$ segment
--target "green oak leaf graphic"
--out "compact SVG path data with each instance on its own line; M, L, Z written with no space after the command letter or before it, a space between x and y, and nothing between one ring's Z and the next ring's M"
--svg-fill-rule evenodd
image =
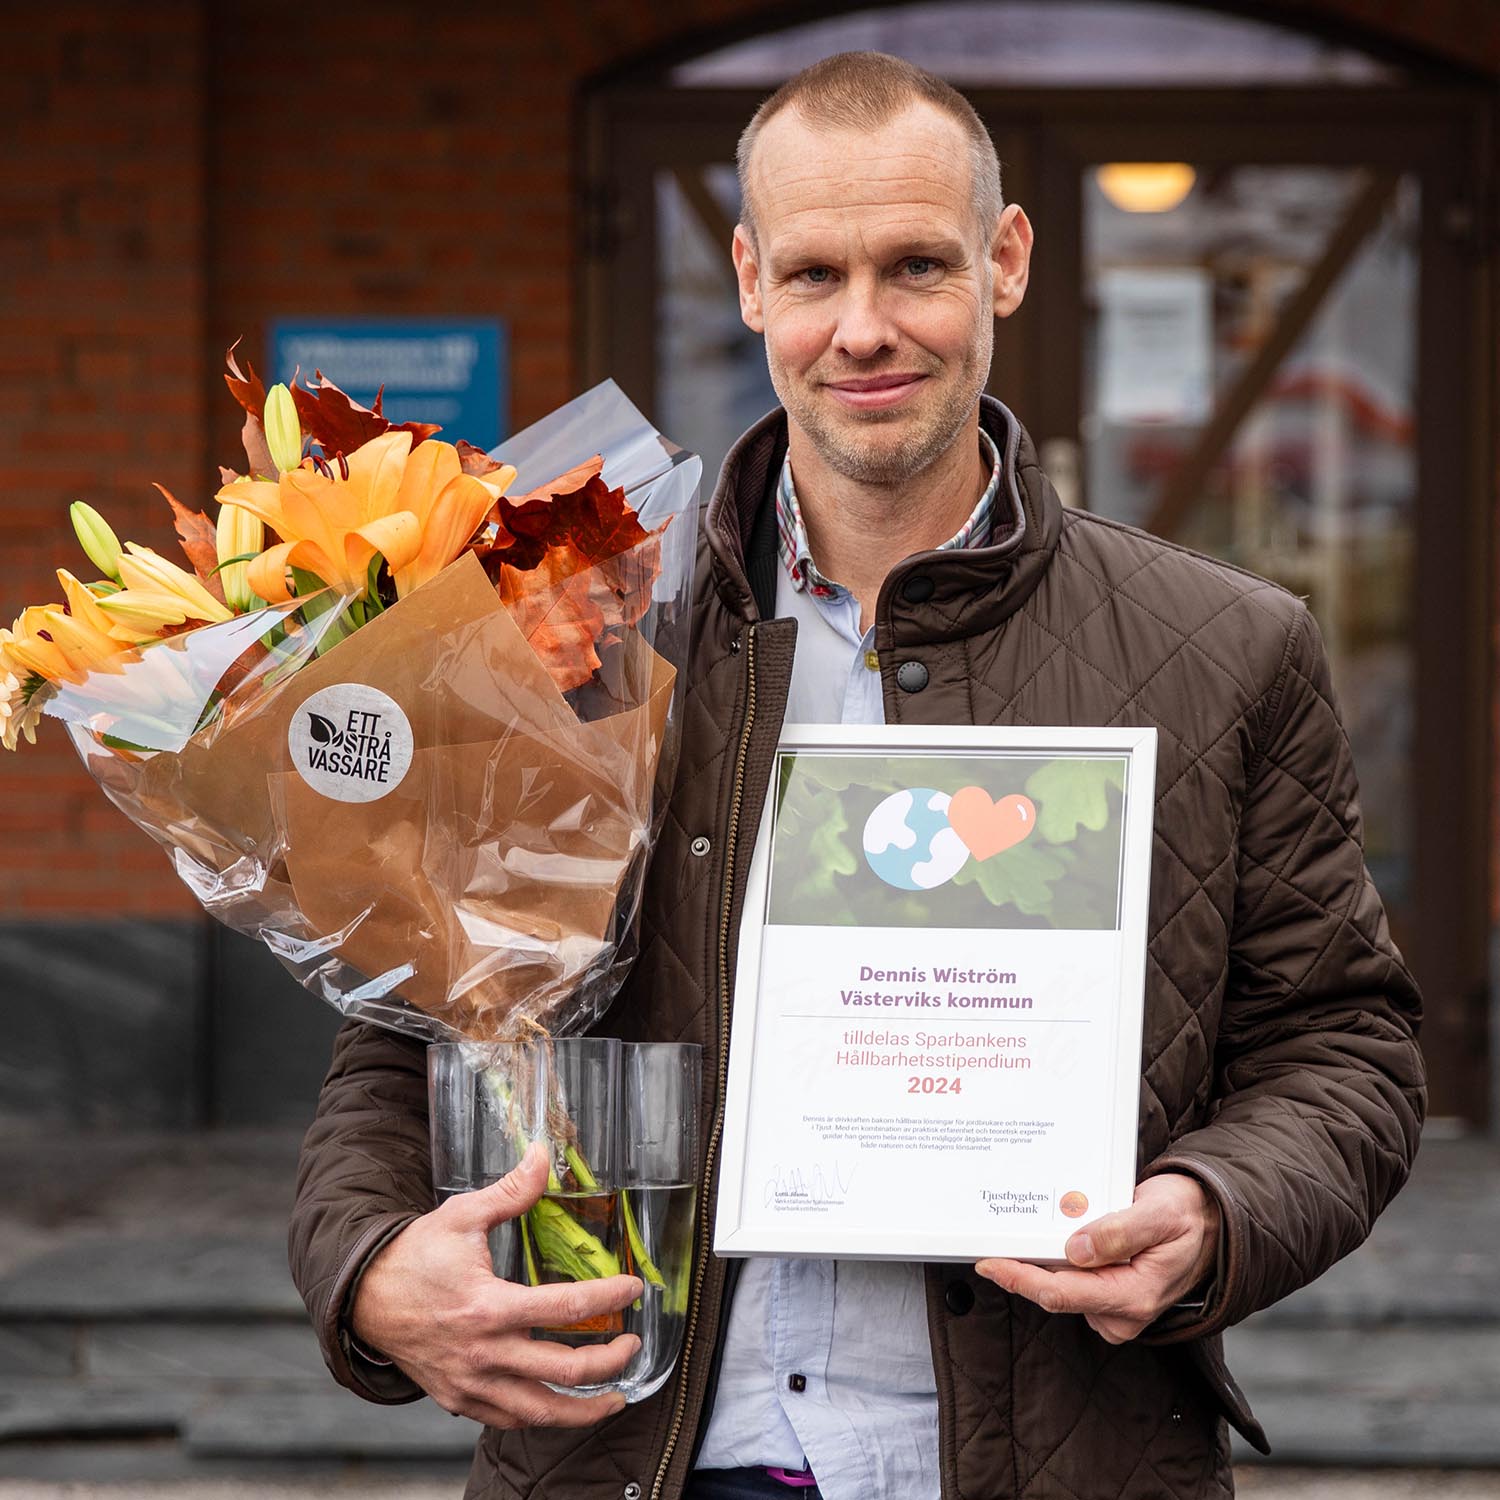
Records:
M1113 786L1123 792L1125 781L1124 760L1055 759L1034 772L1025 783L1026 793L1038 807L1037 833L1043 840L1054 845L1072 842L1078 835L1079 826L1098 833L1105 828L1111 817L1107 788Z
M1049 849L1033 840L1028 840L986 860L970 859L954 878L954 885L976 884L993 906L1011 905L1027 915L1050 918L1054 899L1054 886L1067 875L1072 851Z

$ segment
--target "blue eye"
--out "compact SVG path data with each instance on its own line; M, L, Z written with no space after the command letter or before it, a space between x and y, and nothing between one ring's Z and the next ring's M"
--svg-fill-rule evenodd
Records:
M938 263L931 258L923 257L912 257L905 263L909 273L916 276L923 276L936 269Z
M802 273L806 279L814 284L824 284L831 273L827 267L818 266L808 268Z

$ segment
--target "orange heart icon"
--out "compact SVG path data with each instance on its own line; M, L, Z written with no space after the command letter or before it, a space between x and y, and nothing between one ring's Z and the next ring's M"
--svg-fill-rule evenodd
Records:
M995 802L982 787L968 786L953 794L948 809L948 822L973 857L982 862L1024 841L1035 828L1036 814L1034 803L1024 795L1008 795Z

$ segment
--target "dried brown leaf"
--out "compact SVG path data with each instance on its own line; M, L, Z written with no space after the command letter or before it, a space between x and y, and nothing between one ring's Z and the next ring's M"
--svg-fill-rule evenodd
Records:
M200 582L221 603L226 602L221 577L216 570L218 566L216 531L214 524L204 513L188 511L163 485L155 484L158 491L166 498L173 512L174 524L183 552Z

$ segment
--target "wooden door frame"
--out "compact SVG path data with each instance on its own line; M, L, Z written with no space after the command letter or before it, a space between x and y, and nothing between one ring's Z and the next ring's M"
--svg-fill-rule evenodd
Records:
M1491 97L1476 87L1423 85L1409 88L965 90L996 138L1005 169L1007 200L1023 202L1039 233L1028 297L1014 318L997 330L993 390L1026 392L1017 409L1041 449L1053 437L1077 441L1082 391L1079 289L1082 275L1080 173L1104 160L1190 160L1195 164L1362 166L1419 174L1422 183L1418 366L1415 651L1413 962L1429 1002L1424 1038L1438 1109L1477 1124L1491 1118L1490 1053L1500 1042L1490 1035L1491 844L1494 838L1492 596L1496 453L1495 269L1498 222ZM579 363L587 383L611 374L647 410L654 408L655 171L731 160L739 132L765 91L623 86L598 89L585 103L583 122ZM1441 525L1430 517L1431 497L1442 497Z

